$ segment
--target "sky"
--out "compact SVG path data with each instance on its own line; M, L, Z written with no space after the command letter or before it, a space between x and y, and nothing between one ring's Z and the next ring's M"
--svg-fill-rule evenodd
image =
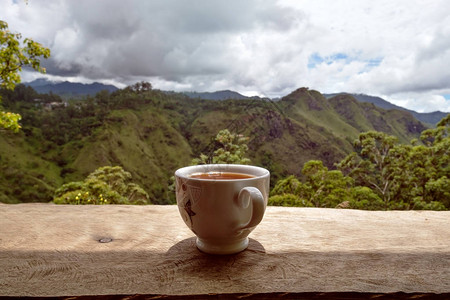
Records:
M397 105L420 112L442 111L450 113L450 1L446 0L271 0L96 0L0 0L0 19L7 22L11 31L21 33L24 38L31 38L51 49L51 57L41 63L47 70L47 79L89 83L94 81L115 85L121 88L139 81L149 81L155 88L164 90L208 92L223 90L233 90L245 95L258 95L272 98L284 96L303 86L324 93L347 92L379 96ZM22 71L22 81L26 82L43 76L37 72Z

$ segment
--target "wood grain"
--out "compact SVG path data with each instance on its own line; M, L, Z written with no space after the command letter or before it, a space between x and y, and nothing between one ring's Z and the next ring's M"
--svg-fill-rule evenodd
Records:
M17 205L0 205L0 296L32 296L37 297L107 295L156 295L167 297L177 297L183 295L266 295L280 297L284 295L335 295L335 299L347 295L432 295L448 296L450 291L450 212L414 211L375 212L352 210L268 207L263 221L250 236L250 244L247 250L236 255L222 256L205 255L196 249L194 236L184 224L175 206L72 206L41 204L21 204Z

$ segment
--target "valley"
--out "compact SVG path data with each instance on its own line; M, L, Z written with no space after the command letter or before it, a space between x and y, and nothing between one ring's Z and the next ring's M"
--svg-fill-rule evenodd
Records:
M81 180L98 167L119 165L132 174L134 181L145 189L153 204L167 204L175 202L169 187L172 174L177 168L190 164L192 158L211 153L214 147L214 137L222 129L248 137L248 156L253 164L268 168L272 174L272 186L280 179L290 175L301 176L301 170L304 163L310 160L321 160L330 170L353 149L352 143L362 131L376 130L395 136L406 143L415 138L427 127L407 112L396 110L384 110L372 104L359 102L350 95L337 95L328 99L318 91L300 88L277 101L259 98L231 99L219 101L191 98L181 93L168 93L153 89L141 90L127 88L113 92L103 91L80 100L68 101L67 105L46 109L42 103L60 101L56 95L37 94L32 88L19 85L14 92L3 93L4 105L7 109L21 114L23 129L17 134L3 131L0 137L0 201L9 203L28 202L47 202L52 200L53 191L63 183Z

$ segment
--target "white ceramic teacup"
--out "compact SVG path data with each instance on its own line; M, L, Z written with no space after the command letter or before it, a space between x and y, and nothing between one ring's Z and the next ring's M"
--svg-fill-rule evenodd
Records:
M230 254L240 252L248 247L248 235L262 220L268 200L270 177L269 171L260 167L245 165L221 164L188 166L175 171L176 185L176 197L179 210L184 221L197 237L196 244L201 251L212 254ZM223 173L247 174L249 178L227 179L216 179ZM201 178L193 178L197 175Z

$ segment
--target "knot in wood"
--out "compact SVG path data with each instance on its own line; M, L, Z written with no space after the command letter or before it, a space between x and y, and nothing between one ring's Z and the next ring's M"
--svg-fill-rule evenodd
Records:
M102 238L98 240L100 243L108 243L113 241L113 239L111 238Z

